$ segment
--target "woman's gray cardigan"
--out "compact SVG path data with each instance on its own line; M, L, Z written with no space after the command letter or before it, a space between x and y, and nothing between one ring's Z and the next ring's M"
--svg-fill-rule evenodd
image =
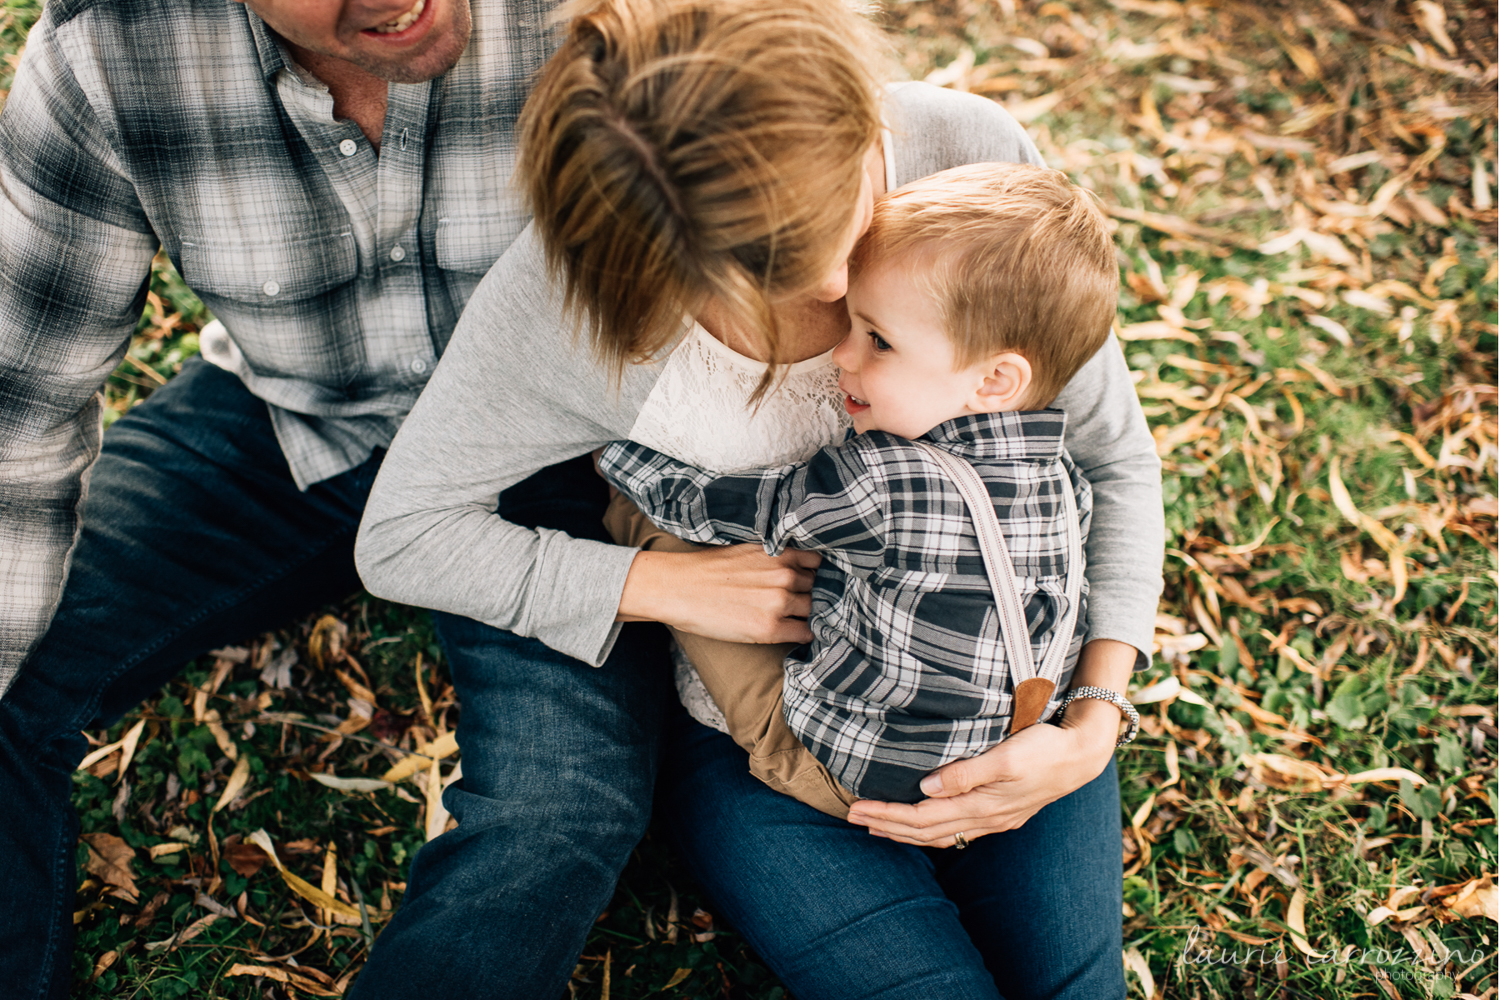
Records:
M499 493L539 470L627 436L662 370L662 363L627 366L618 385L562 321L533 227L528 229L500 259L472 295L436 371L390 448L369 500L355 549L358 569L369 591L385 599L456 613L539 640L596 667L607 657L619 632L614 617L635 550L509 524L496 514ZM1161 577L1164 533L1159 461L1118 345L1112 340L1071 381L1053 405L1068 411L1067 448L1094 488L1095 511L1087 552L1090 605L1089 637L1128 642L1149 657ZM887 103L898 184L968 162L1043 162L1015 119L989 100L921 84L892 86Z

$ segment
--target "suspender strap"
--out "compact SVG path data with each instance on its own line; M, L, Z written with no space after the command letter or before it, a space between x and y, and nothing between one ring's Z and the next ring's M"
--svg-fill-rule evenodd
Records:
M1000 617L1001 630L1014 685L1013 711L1010 731L1012 735L1037 722L1051 698L1063 670L1076 626L1082 579L1082 554L1081 531L1074 493L1070 483L1062 489L1067 547L1066 590L1067 612L1056 626L1040 667L1034 662L1029 630L1013 566L992 501L980 475L967 460L924 442L915 442L943 469L960 493L975 526L985 567Z

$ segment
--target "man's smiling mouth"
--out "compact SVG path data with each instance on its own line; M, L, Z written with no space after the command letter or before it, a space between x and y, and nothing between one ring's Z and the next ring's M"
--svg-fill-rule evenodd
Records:
M405 30L415 23L425 8L427 0L416 0L413 6L403 14L396 18L367 30L382 34L398 33Z

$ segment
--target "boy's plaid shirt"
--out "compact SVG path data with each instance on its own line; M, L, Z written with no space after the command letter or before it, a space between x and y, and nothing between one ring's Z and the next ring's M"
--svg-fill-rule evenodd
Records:
M1005 739L1013 698L998 615L972 521L957 488L918 446L878 430L822 450L806 463L715 476L632 442L614 442L599 460L602 472L660 526L692 542L724 544L759 540L772 555L789 546L823 553L812 591L812 644L794 650L786 662L785 711L790 727L839 781L862 797L901 802L921 799L918 781L937 766L987 750ZM965 417L942 424L921 438L969 461L985 480L1010 551L1038 663L1066 610L1066 574L1085 567L1069 566L1061 489L1073 489L1085 540L1092 510L1091 490L1062 448L1065 414L1055 409ZM1086 580L1082 602L1057 700L1061 697L1086 631Z
M230 333L235 347L211 358L236 373L266 403L295 479L303 488L357 466L390 440L430 374L476 284L528 222L508 183L515 156L514 122L551 45L546 23L553 0L475 0L471 42L454 69L427 84L391 85L379 157L353 121L335 119L328 90L297 71L265 24L241 3L176 0L50 0L33 30L0 119L0 693L47 625L61 592L86 474L100 447L100 387L125 351L144 306L150 263L159 246Z

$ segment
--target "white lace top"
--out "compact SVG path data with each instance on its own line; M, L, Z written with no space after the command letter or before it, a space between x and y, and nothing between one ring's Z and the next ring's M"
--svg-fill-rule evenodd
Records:
M784 378L755 409L748 403L765 370L765 364L736 353L695 323L666 361L662 372L627 437L682 461L718 473L782 465L808 459L821 448L843 439L851 424L837 389L838 368L832 363L831 352L788 366ZM701 723L726 731L724 718L681 649L674 644L677 689L685 708Z

